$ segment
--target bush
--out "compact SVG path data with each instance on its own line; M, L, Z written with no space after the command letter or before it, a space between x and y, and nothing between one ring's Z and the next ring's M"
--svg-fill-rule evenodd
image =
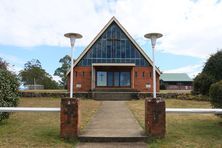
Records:
M162 83L160 85L160 89L162 90L166 90L166 85Z
M19 85L18 80L15 75L14 75L10 72L6 70L0 69L0 106L3 107L12 107L17 106L18 98L18 87ZM6 113L0 112L0 121L9 117L9 113Z
M216 53L210 56L210 57L207 61L203 69L202 73L205 73L211 76L217 81L218 81L222 80L222 49L220 50Z
M211 55L209 59L207 60L201 73L196 76L193 82L193 89L192 93L196 95L196 94L209 95L209 89L211 85L212 84L221 80L222 80L222 48L215 53L216 54Z
M209 93L210 97L210 99L211 103L214 108L222 108L222 80L220 81L215 83L211 85Z
M209 89L211 85L212 84L214 83L214 79L210 76L204 73L199 73L201 74L198 74L195 78L193 82L193 89L192 93L194 94L198 94L207 95L209 94Z

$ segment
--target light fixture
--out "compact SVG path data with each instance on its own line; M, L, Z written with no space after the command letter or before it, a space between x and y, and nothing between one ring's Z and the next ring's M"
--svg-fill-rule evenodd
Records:
M156 99L156 74L155 70L156 72L155 61L155 57L154 53L156 42L157 39L163 36L162 34L158 33L147 33L149 34L145 34L144 37L149 39L151 40L152 48L153 65L153 98Z
M70 38L71 48L71 69L70 84L70 98L73 98L73 53L75 41L77 39L82 38L82 35L77 33L67 33L63 35L66 36L64 37Z

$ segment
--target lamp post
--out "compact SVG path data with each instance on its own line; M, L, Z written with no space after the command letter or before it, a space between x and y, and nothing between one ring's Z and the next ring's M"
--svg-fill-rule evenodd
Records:
M70 98L74 97L73 96L73 53L75 41L77 39L82 38L82 35L77 33L68 33L64 34L65 37L70 38L71 48L71 69L70 84Z
M153 64L153 98L156 99L156 77L155 68L156 70L155 63L155 59L154 52L157 38L159 38L163 36L162 34L158 33L147 33L149 34L145 34L144 37L150 39L151 39L152 49Z

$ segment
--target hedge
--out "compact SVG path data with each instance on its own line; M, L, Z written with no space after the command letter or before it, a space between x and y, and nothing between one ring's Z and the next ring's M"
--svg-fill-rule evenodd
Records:
M17 106L18 100L18 87L19 85L18 80L16 76L10 72L6 70L0 69L0 107L13 107ZM4 119L10 118L9 117L9 113L1 112L0 113L0 121Z
M211 103L214 108L222 108L222 80L220 81L215 83L211 85L209 93L210 97L210 99Z

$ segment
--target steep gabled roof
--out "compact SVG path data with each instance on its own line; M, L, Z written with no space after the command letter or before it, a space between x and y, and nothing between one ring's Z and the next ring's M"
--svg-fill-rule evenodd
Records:
M93 45L106 30L114 21L126 35L133 44L145 58L149 63L152 67L153 66L153 62L152 61L144 51L136 42L127 31L119 22L114 16L110 19L110 20L97 35L91 42L84 50L80 55L75 61L72 68L76 66L79 62L90 49ZM161 74L160 70L156 67L156 70L159 75ZM68 74L71 70L71 69L66 73Z
M161 73L160 80L162 80L166 82L192 82L192 79L185 73L163 73L162 75Z

